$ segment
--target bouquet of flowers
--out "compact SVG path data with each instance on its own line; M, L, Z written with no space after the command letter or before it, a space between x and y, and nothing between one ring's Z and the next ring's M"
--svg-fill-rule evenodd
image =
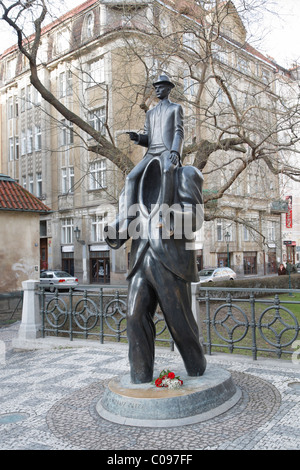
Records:
M180 376L175 376L175 373L169 370L162 370L159 376L159 377L154 380L154 383L156 387L166 387L170 389L174 389L178 388L183 385L183 381L178 377Z

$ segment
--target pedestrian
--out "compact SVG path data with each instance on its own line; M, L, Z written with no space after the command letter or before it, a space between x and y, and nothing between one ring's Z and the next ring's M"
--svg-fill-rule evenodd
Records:
M283 264L284 263L281 263L278 269L278 275L286 275L287 271L286 273L286 269Z

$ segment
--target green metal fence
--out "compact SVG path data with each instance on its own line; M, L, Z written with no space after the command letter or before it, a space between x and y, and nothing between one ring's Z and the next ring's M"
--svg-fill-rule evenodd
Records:
M200 333L206 354L210 355L214 352L244 353L250 355L256 360L258 356L283 357L293 354L296 341L299 336L300 312L300 290L278 289L258 289L207 287L200 287L196 295L196 299L199 310L197 317ZM111 286L104 286L98 289L71 289L67 292L62 292L57 290L53 293L47 292L44 286L39 290L42 322L42 336L62 336L67 337L71 340L76 337L88 339L96 339L102 343L106 341L127 342L126 328L127 294L127 286L119 286L115 289ZM174 344L164 320L163 314L157 310L154 319L156 330L156 340L158 344L167 346L174 350Z
M105 341L112 341L121 342L127 340L126 330L127 290L127 286L119 286L115 289L110 286L105 286L98 289L71 289L67 292L63 292L57 289L52 293L47 291L47 286L42 286L39 291L40 299L40 308L42 320L42 336L63 336L68 337L72 341L75 337L98 340L102 343ZM156 330L156 340L158 344L169 346L172 351L174 348L174 344L164 320L162 313L157 311L154 318Z
M300 290L258 289L206 287L201 287L196 299L199 302L203 341L207 354L212 354L212 351L243 352L251 353L253 359L257 359L258 354L271 357L275 355L280 358L285 354L291 355L294 351L296 341L299 336L300 310Z

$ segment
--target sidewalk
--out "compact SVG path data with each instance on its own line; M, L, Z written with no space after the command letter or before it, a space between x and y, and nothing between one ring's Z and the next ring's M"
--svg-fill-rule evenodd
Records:
M247 357L219 354L207 357L208 362L231 371L234 382L242 389L242 398L231 410L211 420L193 425L171 428L144 428L125 426L105 421L96 413L96 405L108 380L116 375L129 373L126 344L112 343L100 344L92 342L72 343L67 339L59 342L52 350L47 339L42 340L44 349L13 351L11 341L17 335L19 323L0 329L0 404L0 449L5 450L155 450L182 451L222 449L235 450L293 450L300 449L300 364L282 360L253 360ZM176 371L182 369L182 362L178 353L160 348L156 349L156 365L158 370L169 368Z

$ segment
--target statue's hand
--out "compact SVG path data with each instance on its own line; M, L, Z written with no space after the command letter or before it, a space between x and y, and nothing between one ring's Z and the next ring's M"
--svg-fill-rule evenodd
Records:
M179 155L175 152L171 152L169 157L171 161L175 166L179 164Z
M126 133L129 135L129 136L131 140L138 142L139 138L139 137L138 133L134 132L130 132L132 131Z

